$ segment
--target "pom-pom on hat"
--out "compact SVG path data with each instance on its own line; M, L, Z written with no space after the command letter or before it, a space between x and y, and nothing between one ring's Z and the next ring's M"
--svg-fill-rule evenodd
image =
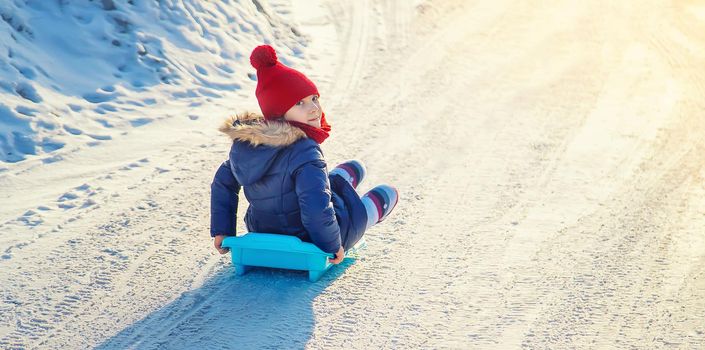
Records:
M285 112L300 100L307 96L315 94L319 94L315 84L302 73L284 65L278 61L275 50L270 45L262 45L256 47L252 52L250 58L250 63L257 71L257 85L255 93L263 115L267 119L276 119L284 116Z

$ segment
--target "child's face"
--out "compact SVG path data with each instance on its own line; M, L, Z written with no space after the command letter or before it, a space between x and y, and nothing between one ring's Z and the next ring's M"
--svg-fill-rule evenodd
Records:
M319 128L321 127L321 122L322 108L320 104L318 95L309 95L299 101L286 112L284 116L286 120L294 121L304 123Z

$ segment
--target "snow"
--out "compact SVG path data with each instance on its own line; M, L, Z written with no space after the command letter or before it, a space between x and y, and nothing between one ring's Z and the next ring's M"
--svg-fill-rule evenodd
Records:
M703 52L704 6L688 1L648 2L365 1L32 1L0 1L0 348L516 348L705 348L705 142ZM237 277L227 256L217 254L208 235L209 185L216 167L227 157L228 140L215 130L225 115L256 109L254 71L247 60L251 48L273 42L282 61L303 71L317 83L334 134L322 145L330 166L352 157L364 161L369 173L359 192L384 182L400 189L400 202L392 216L366 234L367 248L330 271L317 283L309 283L304 272L262 269ZM247 206L243 198L238 219Z
M4 2L0 9L4 20L1 40L5 45L0 62L3 74L3 129L0 141L3 150L0 159L6 162L16 162L29 158L56 156L56 149L90 146L118 137L132 128L171 118L169 108L180 112L187 108L196 108L215 99L224 100L246 97L243 86L251 87L252 80L245 77L251 72L246 51L256 43L276 41L281 44L280 55L285 62L301 62L305 40L288 30L285 15L271 17L267 11L277 14L276 9L258 9L254 4L240 5L234 2L162 2L128 1L112 10L105 10L101 2Z

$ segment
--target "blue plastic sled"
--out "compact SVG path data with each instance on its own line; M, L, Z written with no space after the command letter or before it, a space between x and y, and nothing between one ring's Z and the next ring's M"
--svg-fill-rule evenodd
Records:
M304 270L308 271L310 282L318 281L321 277L332 265L327 258L333 258L334 254L324 252L312 243L304 242L293 236L278 234L249 232L245 235L226 237L220 246L230 248L232 261L238 275L243 275L248 272L250 266ZM353 251L365 244L363 238L351 249L346 252L346 256Z

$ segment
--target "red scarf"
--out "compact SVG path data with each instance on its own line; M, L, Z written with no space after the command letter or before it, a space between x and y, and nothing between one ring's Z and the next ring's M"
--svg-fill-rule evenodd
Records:
M312 139L319 144L322 144L329 136L330 131L331 127L327 122L325 118L325 113L322 113L321 118L321 128L314 127L310 125L304 123L292 121L287 121L291 124L301 129L308 137Z

